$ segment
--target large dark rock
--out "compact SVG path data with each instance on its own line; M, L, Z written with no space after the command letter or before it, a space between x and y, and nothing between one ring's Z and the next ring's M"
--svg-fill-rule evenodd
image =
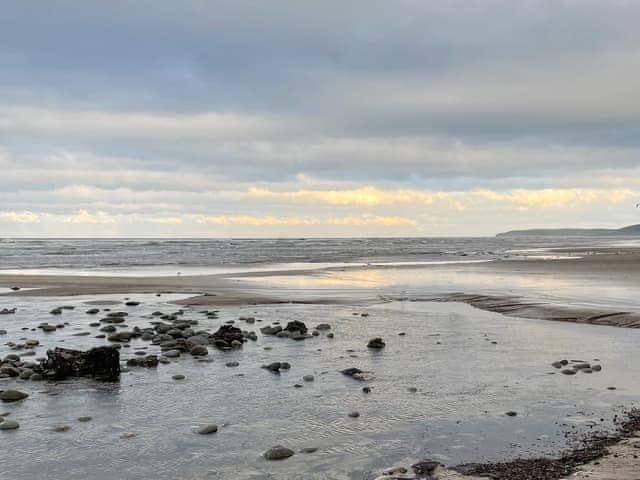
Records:
M244 342L244 337L242 331L238 328L231 325L223 325L212 335L213 345L221 349L230 349L240 345Z
M297 321L288 322L288 323L284 330L288 332L296 332L302 334L306 334L308 329L306 325L303 322L295 320Z
M70 377L92 377L101 380L114 381L119 379L120 371L119 350L109 346L103 346L84 351L61 348L58 347L52 350L47 350L47 359L43 361L42 366L47 372L48 376L52 376L56 379L62 379Z

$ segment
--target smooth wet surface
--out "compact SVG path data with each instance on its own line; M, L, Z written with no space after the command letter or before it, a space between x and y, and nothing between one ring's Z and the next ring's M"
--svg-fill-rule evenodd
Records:
M29 399L13 404L0 404L0 410L21 423L18 431L0 431L3 448L0 479L39 479L46 470L48 479L260 479L373 479L382 469L409 459L435 458L449 465L532 454L553 453L566 446L565 432L590 431L593 424L610 428L612 416L621 406L630 407L640 394L640 330L508 318L460 304L396 302L371 306L287 305L222 308L219 319L211 319L186 308L185 318L199 319L199 328L213 330L230 319L243 329L258 331L258 342L247 342L241 350L224 353L209 347L211 363L199 362L187 353L169 365L159 365L157 369L132 368L115 384L76 380L58 383L0 380L1 388L17 388L30 394ZM102 317L87 315L84 300L122 299L122 295L60 298L3 298L0 307L18 306L17 314L0 316L0 328L9 332L0 337L0 356L13 352L4 343L25 338L41 340L35 356L43 356L49 346L86 348L107 343L93 337L99 329L87 326ZM330 322L335 339L321 335L303 341L261 336L258 329L272 321L286 322L300 319L310 326ZM127 326L147 326L152 311L175 312L176 306L164 303L178 296L134 295L142 304L134 308L117 305L99 307L130 311ZM563 376L549 364L563 358L590 361L599 358L603 372ZM316 453L299 453L282 462L267 462L260 455L276 443L298 450L318 446ZM361 383L338 373L349 366L372 372L372 380ZM21 327L35 327L43 321L71 324L53 333L22 331ZM140 339L121 350L123 360L142 348L153 354L158 348ZM259 366L275 361L289 361L293 368L276 376ZM382 336L388 345L381 352L366 349L368 339ZM197 435L196 429L212 422L221 428L213 435ZM77 309L55 316L48 313L54 306L74 305ZM251 326L237 320L240 315L264 320ZM66 433L52 431L57 425L72 425ZM315 382L303 382L303 375L314 374ZM239 362L238 368L225 367L230 360ZM83 424L76 419L91 415L92 420ZM185 380L172 380L174 374L185 374ZM361 393L362 386L371 386L371 394ZM359 411L360 418L349 418L350 411ZM506 411L518 411L516 418L505 415ZM73 336L91 330L92 336Z

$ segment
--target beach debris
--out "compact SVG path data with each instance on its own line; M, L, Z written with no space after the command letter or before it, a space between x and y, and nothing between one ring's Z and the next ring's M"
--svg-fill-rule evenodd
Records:
M95 347L87 351L75 350L57 347L55 349L47 351L47 359L42 362L42 368L47 371L47 375L58 379L62 379L70 377L80 377L87 376L102 380L112 381L119 379L120 371L119 352L117 348L111 346Z
M294 455L294 451L281 445L276 445L267 450L263 455L266 460L283 460L290 457Z

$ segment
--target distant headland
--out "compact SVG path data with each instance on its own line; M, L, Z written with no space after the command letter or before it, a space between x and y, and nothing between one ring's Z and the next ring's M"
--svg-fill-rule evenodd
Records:
M500 237L525 236L631 236L640 235L640 224L636 224L617 229L596 228L592 229L586 228L556 228L534 229L514 230L500 233L495 236Z

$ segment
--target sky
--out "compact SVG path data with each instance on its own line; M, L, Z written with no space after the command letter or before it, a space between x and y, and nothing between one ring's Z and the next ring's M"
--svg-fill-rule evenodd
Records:
M211 0L63 1L3 0L0 18L0 235L281 237L322 236L481 236L521 227L617 227L640 222L640 73L640 2L629 0L376 0L348 1Z

